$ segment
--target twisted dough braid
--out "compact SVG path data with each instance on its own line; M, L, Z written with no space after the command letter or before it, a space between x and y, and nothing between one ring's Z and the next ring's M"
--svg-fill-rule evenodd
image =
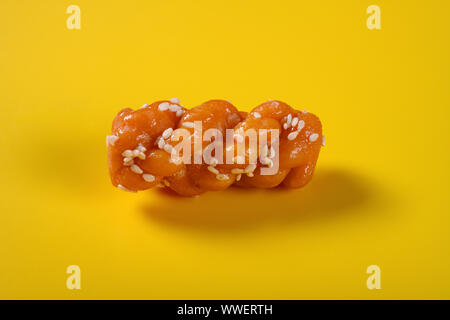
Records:
M280 101L271 100L256 107L250 113L240 112L229 102L221 100L211 100L189 110L185 109L176 98L152 103L134 111L130 107L119 112L112 123L112 135L107 136L108 158L109 171L113 185L127 191L145 190L160 184L184 196L193 196L209 191L215 191L227 188L234 184L240 187L271 188L281 185L291 188L299 188L304 186L311 180L321 147L323 143L322 126L318 117L305 111L299 111ZM231 129L240 132L250 129L278 129L279 151L276 155L270 143L262 147L258 146L258 155L264 153L266 164L270 166L272 159L276 156L279 161L279 169L274 175L260 175L261 162L252 165L249 161L250 150L245 149L245 158L232 164L211 163L189 164L171 159L171 153L176 142L169 138L180 128L189 130L193 150L194 130L193 125L194 121L201 121L203 133L210 128L218 129L225 136L225 129ZM202 142L203 150L208 143Z

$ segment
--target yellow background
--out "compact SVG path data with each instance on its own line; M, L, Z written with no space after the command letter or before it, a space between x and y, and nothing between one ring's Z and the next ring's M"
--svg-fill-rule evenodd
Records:
M449 138L450 78L448 1L359 1L270 1L230 0L184 1L1 0L0 11L0 298L151 298L248 298L267 299L338 298L450 298ZM132 195L113 188L107 174L105 137L115 114L123 107L133 107L176 96L189 108L211 98L228 99L245 111L268 99L278 99L321 116L328 145L321 152L315 178L305 189L288 191L228 190L191 199L169 197L155 190ZM368 31L366 8L373 3L381 7L382 30ZM66 8L72 3L81 7L81 30L66 29ZM366 268L373 263L381 267L381 290L366 289ZM81 290L66 289L66 267L73 264L81 267Z

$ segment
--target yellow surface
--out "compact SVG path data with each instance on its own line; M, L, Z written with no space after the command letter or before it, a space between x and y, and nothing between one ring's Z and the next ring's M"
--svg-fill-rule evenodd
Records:
M450 298L449 135L450 98L449 1L253 1L247 0L169 1L31 1L1 0L0 5L0 298L285 298ZM112 188L107 172L105 138L114 115L121 109L176 96L189 108L211 98L228 99L245 111L268 99L278 99L321 116L328 145L322 150L315 178L305 189L289 191L243 191L235 189L191 199L175 199L154 191L131 194ZM372 4L380 5L382 29L371 31L366 28L366 8ZM66 29L66 7L73 3L81 7L81 30ZM66 289L66 267L73 264L81 267L81 290ZM366 289L366 267L375 264L381 267L381 290Z

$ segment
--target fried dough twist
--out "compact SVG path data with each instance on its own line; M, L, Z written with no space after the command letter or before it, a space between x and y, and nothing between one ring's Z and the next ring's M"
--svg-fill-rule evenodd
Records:
M171 189L180 195L193 196L209 191L223 190L234 184L240 187L271 188L281 185L291 188L301 188L311 180L321 147L324 143L321 123L316 115L303 111L299 111L280 101L270 100L254 108L250 113L240 112L229 102L222 100L211 100L189 110L185 109L176 99L153 102L135 111L129 108L119 111L112 124L112 135L107 136L108 158L109 171L113 185L127 191L145 190L160 185ZM209 129L217 129L225 138L227 129L234 129L232 148L224 143L221 150L224 158L230 151L233 159L231 163L214 158L208 163L195 163L196 152L200 152L200 158L210 142L196 135L193 124L200 122L204 133ZM181 129L188 130L192 154L189 162L172 157L177 143L174 138ZM269 133L268 142L257 135L257 149L253 150L246 144L248 136L240 135L250 129L267 129ZM262 174L261 168L273 166L275 159L278 164L276 172L270 175ZM239 141L244 143L244 152L243 157L237 154ZM195 139L200 142L201 149L195 150ZM252 156L255 152L260 161L255 163Z

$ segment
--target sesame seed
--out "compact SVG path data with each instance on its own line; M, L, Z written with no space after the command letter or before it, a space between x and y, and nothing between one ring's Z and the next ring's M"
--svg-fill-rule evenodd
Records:
M325 136L322 136L322 146L325 146Z
M138 144L140 145L136 148L141 152L144 152L148 150L141 144Z
M257 112L254 112L252 113L255 118L261 118L261 114Z
M310 141L313 142L317 140L319 136L319 134L315 133L314 133L310 135L309 138Z
M304 114L305 114L309 113L305 110L302 110L303 115Z
M138 174L142 174L143 172L143 171L140 167L135 164L133 164L132 166L131 164L130 170L135 173Z
M163 139L166 139L170 137L173 132L173 129L171 128L169 128L165 130L164 131L162 134Z
M131 150L125 150L122 154L123 157L127 157L129 158L133 157L133 151Z
M245 168L245 172L247 173L252 172L256 169L256 164L250 164Z
M119 139L119 137L114 135L107 135L106 138L106 143L107 147L109 145L114 146L115 142Z
M229 179L229 176L226 174L217 174L216 176L216 180L217 179L221 181L224 181Z
M286 131L288 128L288 127L287 123L285 123L284 122L283 127Z
M192 122L184 122L183 121L182 126L189 128L194 128L194 123Z
M163 184L167 187L170 187L170 183L166 180L163 180Z
M236 178L236 181L240 181L241 177L241 174L238 174Z
M133 157L138 157L140 153L140 151L136 149L132 151L133 155Z
M161 137L160 136L158 143L158 147L159 149L163 149L165 144L165 142L163 138Z
M288 114L286 124L287 122L288 128L290 126L292 119L292 115L290 114Z
M246 174L248 175L246 176L250 177L254 177L254 174L251 172L250 172Z
M133 193L134 193L138 192L133 190L128 189L122 185L120 184L118 184L117 187L122 190L125 191Z
M139 159L144 160L146 159L146 155L142 152L140 152L137 156Z
M296 116L295 119L294 117L291 124L293 128L294 127L297 125L297 124L299 120Z
M298 131L300 131L304 128L305 124L305 121L304 120L300 120L298 123L297 128Z
M165 102L161 103L158 107L158 108L160 111L164 111L168 110L169 106L170 106L168 102Z
M134 163L132 158L126 157L124 158L123 159L123 164L126 166L130 166Z
M172 98L171 97L170 102L175 103L180 103L180 100L177 98Z
M171 145L169 144L165 144L163 148L166 152L171 153L172 149L173 149Z
M291 132L288 136L288 140L294 140L297 136L299 132L297 131L293 131L295 132Z
M145 108L149 106L148 104L143 104L141 108Z
M218 175L220 172L212 166L211 165L207 167L208 171L212 172L213 174Z
M154 182L155 180L155 176L151 174L143 174L142 177L146 182Z
M243 169L237 168L233 168L231 171L232 174L241 174L245 172Z
M173 104L169 106L169 110L172 112L176 112L181 109L178 105L174 104Z
M179 117L185 113L186 112L182 109L178 109L180 110L176 111L176 116Z

